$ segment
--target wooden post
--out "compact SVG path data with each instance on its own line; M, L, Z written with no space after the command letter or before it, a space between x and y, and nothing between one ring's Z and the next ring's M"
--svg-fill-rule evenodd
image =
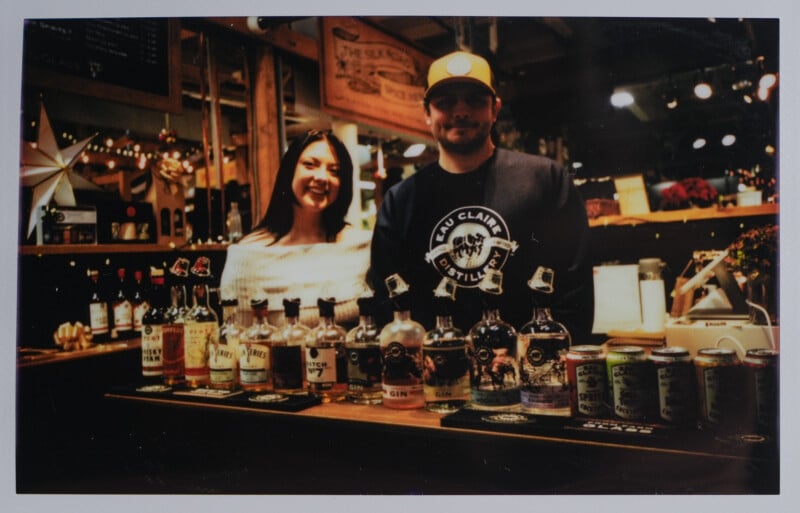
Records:
M279 90L275 73L275 57L272 47L265 45L256 50L255 67L251 84L253 104L253 133L254 160L251 164L253 191L252 211L254 224L263 217L268 206L277 176L281 155L279 124L281 122L278 109L283 99L278 98Z

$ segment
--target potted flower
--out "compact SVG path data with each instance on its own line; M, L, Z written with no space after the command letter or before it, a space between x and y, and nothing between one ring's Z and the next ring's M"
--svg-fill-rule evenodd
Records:
M718 196L718 192L709 182L702 178L696 177L691 177L680 180L671 186L661 191L661 210L668 210L680 209L692 207L707 207L713 205Z
M733 272L740 275L745 282L744 287L748 301L760 305L768 311L772 321L776 317L776 296L774 286L777 280L779 261L778 255L779 229L778 224L770 224L750 229L744 232L733 242L728 247L728 255L725 262ZM751 321L755 324L765 324L767 320L757 309L751 309Z

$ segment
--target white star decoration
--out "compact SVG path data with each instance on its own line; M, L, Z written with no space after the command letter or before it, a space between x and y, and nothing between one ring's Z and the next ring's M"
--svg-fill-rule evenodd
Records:
M27 234L28 238L35 228L38 216L41 212L41 207L46 206L52 201L59 205L68 206L76 206L73 188L88 190L100 190L98 186L74 172L72 167L86 146L97 134L91 136L64 149L59 149L48 117L42 104L40 115L38 138L36 144L24 141L22 143L21 186L26 187L33 187L33 196Z

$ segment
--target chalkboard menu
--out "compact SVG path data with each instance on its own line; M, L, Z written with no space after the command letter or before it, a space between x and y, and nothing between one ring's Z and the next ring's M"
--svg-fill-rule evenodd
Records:
M180 111L180 44L178 38L179 27L177 21L164 18L130 18L126 19L35 19L25 20L23 55L25 81L35 85L57 88L80 94L86 94L163 110Z

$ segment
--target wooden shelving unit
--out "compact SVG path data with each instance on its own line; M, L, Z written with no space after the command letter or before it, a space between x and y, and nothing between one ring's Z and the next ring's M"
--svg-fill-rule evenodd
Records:
M636 225L648 223L658 223L685 222L712 219L717 219L769 215L779 215L779 204L768 203L756 206L738 207L718 207L698 208L668 211L659 211L631 216L627 215L619 215L603 216L589 220L590 227L595 227L629 225Z
M206 244L189 244L181 246L154 244L144 244L132 243L130 244L75 244L53 245L26 245L20 246L19 255L56 255L114 253L150 253L180 251L225 251L229 245L216 243Z

